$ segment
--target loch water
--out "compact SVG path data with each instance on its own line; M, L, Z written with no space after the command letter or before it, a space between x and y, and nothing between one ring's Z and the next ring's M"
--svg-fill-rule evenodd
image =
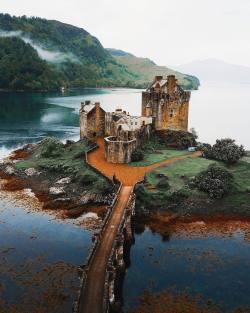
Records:
M230 312L235 309L241 307L249 309L241 312L250 312L250 223L245 225L244 230L242 225L233 226L228 224L228 229L226 229L227 224L222 221L216 224L216 229L202 222L195 223L195 230L193 225L184 231L181 226L177 231L172 231L166 226L164 235L151 230L147 227L142 231L135 233L135 244L131 247L130 254L130 264L126 273L123 285L123 297L125 311L128 312L136 307L139 303L138 299L146 290L152 293L156 293L168 290L174 290L183 293L187 292L194 299L199 295L204 303L210 301L220 308L221 312Z
M70 312L78 283L77 267L85 262L91 243L91 232L69 220L59 220L47 213L27 210L25 206L5 196L0 196L0 306L8 303L12 306L26 307L27 311L31 313L36 312L36 304L46 305L46 312ZM161 291L174 285L181 290L189 288L191 294L202 293L205 299L211 298L217 303L222 302L226 310L250 303L250 260L249 238L241 227L230 234L202 234L192 236L182 233L164 237L147 228L141 233L135 234L135 244L131 247L130 266L126 272L123 289L124 295L124 307L128 310L138 305L138 298L144 290ZM118 106L133 114L140 115L141 90L123 89L86 89L84 90L71 90L64 93L0 93L0 158L6 156L13 150L27 143L39 141L47 136L55 136L63 140L70 139L79 140L79 114L80 102L86 100L99 101L106 110L115 110ZM219 86L203 84L199 90L192 92L190 107L189 126L196 128L201 141L214 142L217 137L232 137L250 149L249 127L250 123L250 85ZM29 294L32 301L28 301Z

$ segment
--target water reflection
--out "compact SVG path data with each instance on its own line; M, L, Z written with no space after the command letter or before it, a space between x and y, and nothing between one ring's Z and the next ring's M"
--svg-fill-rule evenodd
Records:
M55 136L62 139L71 138L79 138L79 118L73 109L46 103L47 95L23 93L0 93L0 149L2 157L6 155L9 151L29 142L33 143L38 141L47 136Z
M153 292L159 292L169 288L175 287L179 292L184 292L187 288L193 296L201 294L205 300L211 299L216 303L221 305L223 313L241 306L250 306L250 298L249 300L250 288L249 280L250 274L250 265L249 261L250 255L249 242L248 238L250 230L250 224L244 225L243 230L239 224L233 227L231 224L227 230L225 225L217 225L209 230L208 227L199 227L199 223L189 228L185 228L183 225L174 229L166 229L165 234L161 235L147 228L142 232L143 227L138 228L135 237L135 245L131 247L130 257L131 263L124 280L123 293L126 312L135 307L138 303L138 299L143 293L145 289L149 289Z

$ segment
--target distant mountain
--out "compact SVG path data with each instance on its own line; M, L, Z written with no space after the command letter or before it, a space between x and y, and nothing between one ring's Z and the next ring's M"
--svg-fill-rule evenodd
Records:
M153 61L147 58L137 57L130 53L120 50L110 48L106 50L116 59L116 61L124 65L130 72L134 72L138 77L137 81L139 84L146 85L151 82L153 77L157 75L167 76L173 74L177 77L181 85L186 89L197 89L199 85L199 80L195 76L191 75L186 75L174 70L164 66L160 66L156 65Z
M71 25L52 20L48 20L34 17L28 18L26 16L18 17L11 16L8 14L0 14L0 89L23 90L44 90L57 89L61 86L78 87L145 87L158 72L151 72L145 80L142 72L138 71L132 67L119 60L125 52L117 49L116 56L112 54L102 46L98 39L94 37L85 30ZM181 82L187 88L197 88L197 79L179 74L184 78ZM131 54L125 53L127 57Z
M176 66L175 68L185 73L192 74L198 76L201 81L213 82L238 83L250 83L250 67L238 65L231 64L217 59L209 58L211 59L193 61L193 62L179 66Z

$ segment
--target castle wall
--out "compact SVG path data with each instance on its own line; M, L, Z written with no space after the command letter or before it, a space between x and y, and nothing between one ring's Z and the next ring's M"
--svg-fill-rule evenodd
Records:
M153 127L157 130L171 129L187 131L188 129L188 114L189 108L190 92L182 90L178 84L174 76L168 76L167 82L160 88L158 81L160 78L155 79L156 82L155 87L151 87L146 91L142 93L142 111L141 109L142 116L152 116L153 120Z
M80 111L80 138L82 139L85 137L92 139L95 137L104 136L105 132L105 111L101 108L99 103L96 103L94 108L89 112L85 112L83 107Z
M80 139L84 139L84 138L88 137L87 124L87 114L84 113L80 111Z
M131 157L132 153L136 148L136 139L135 139L128 141L121 141L116 139L118 138L114 137L107 137L104 139L105 147L105 157L108 162L113 163L127 163L131 162Z
M117 136L110 136L104 138L105 146L105 157L108 162L115 163L131 163L131 156L133 152L136 148L140 146L147 140L148 140L152 133L152 129L151 125L146 125L136 131L126 132L122 132L120 135L118 131Z

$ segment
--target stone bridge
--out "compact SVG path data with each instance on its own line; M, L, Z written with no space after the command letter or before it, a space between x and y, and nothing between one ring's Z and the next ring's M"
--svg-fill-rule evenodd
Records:
M115 284L116 276L125 269L123 254L124 240L132 240L131 218L134 208L134 201L133 188L129 186L121 186L114 204L112 208L110 208L110 214L105 223L104 227L96 241L96 248L84 270L83 283L78 305L78 312L95 313L110 312L110 308L117 306L115 295Z
M89 165L110 179L115 175L120 183L119 189L117 191L116 196L112 204L108 209L108 212L103 223L103 226L99 234L96 238L91 252L83 269L79 298L74 309L75 313L98 313L121 312L121 308L119 302L119 297L116 297L116 288L120 277L125 269L124 256L124 245L132 241L133 237L131 223L131 219L134 212L135 202L134 188L135 184L143 179L146 172L162 165L166 165L178 160L188 157L184 156L174 158L143 167L132 167L126 164L111 164L106 161L104 155L104 143L101 137L98 141L99 148L92 151L86 154L86 160ZM199 154L195 153L191 156L196 156Z

